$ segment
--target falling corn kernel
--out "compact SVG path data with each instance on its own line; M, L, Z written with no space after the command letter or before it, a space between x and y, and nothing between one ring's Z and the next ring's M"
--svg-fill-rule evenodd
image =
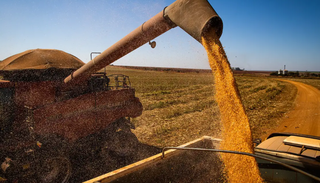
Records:
M248 119L241 101L240 95L228 60L220 41L214 37L210 36L202 36L202 42L207 52L211 69L214 75L215 81L216 93L215 97L219 107L222 121L222 136L223 140L220 146L220 149L253 153L253 146L251 132ZM256 162L253 157L226 153L220 155L225 166L224 171L225 171L228 182L237 183L243 182L250 183L263 182Z

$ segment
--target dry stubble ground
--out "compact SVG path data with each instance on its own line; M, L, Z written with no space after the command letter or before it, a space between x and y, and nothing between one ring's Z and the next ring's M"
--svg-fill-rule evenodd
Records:
M110 66L107 69L108 74L115 74L115 73L128 75L133 86L136 90L136 96L139 97L144 107L143 114L139 117L131 120L137 128L133 131L141 142L147 144L159 147L170 146L177 146L205 135L219 137L221 127L219 110L214 98L214 85L212 73L185 73L136 70ZM236 79L243 103L250 121L253 137L258 139L265 131L265 130L278 124L279 119L292 107L296 93L296 88L288 83L265 77L236 76Z
M287 79L298 82L304 83L312 86L320 90L320 79L313 78L309 79L297 78L284 78L282 79Z

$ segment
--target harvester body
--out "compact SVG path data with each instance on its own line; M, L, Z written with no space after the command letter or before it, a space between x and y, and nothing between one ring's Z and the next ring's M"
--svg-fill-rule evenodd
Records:
M102 131L107 131L105 135L98 138L111 141L114 135L118 139L119 133L131 133L130 128L118 133L110 124L123 122L127 123L129 118L141 115L143 106L135 95L135 90L130 85L129 77L122 75L113 75L109 77L104 73L95 73L89 78L77 86L65 88L63 79L84 64L74 56L58 50L34 49L12 56L0 62L0 74L4 78L0 82L0 137L0 145L1 164L0 177L7 177L10 181L21 180L44 182L62 182L69 179L71 175L71 163L69 157L71 153L78 154L80 150L86 151L92 147L80 144L88 138L98 137ZM47 165L48 161L54 163L49 171L38 171L37 167ZM123 149L114 148L109 151L118 151L123 154ZM97 146L102 147L106 144L97 141ZM108 85L113 82L117 84ZM26 166L31 168L24 169Z
M1 63L4 79L8 79L7 82L3 81L0 84L0 89L3 96L2 100L8 100L2 102L2 109L9 107L11 110L7 112L7 121L2 121L2 125L12 123L13 133L21 133L21 131L28 131L32 128L33 135L41 135L55 134L64 138L70 141L75 141L78 139L102 130L112 122L123 117L136 117L142 114L142 106L138 98L135 97L135 92L133 88L122 86L116 89L108 88L109 78L103 73L97 74L80 86L65 91L61 86L64 77L78 67L84 64L76 58L61 51L36 49L28 51L16 58L16 55L8 58ZM70 62L68 68L59 68L62 64L66 64L67 60ZM21 63L27 65L28 61L31 66L25 65L26 69L20 68ZM42 64L43 60L52 64ZM54 55L59 59L55 60ZM63 54L63 58L58 56ZM51 62L51 59L55 61L55 63ZM41 78L41 74L46 76ZM36 62L38 58L42 59Z

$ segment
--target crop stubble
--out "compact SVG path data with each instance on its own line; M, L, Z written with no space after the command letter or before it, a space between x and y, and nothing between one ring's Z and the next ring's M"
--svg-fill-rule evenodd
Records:
M107 69L108 74L121 73L129 76L133 87L136 89L136 94L140 99L144 107L144 110L141 116L132 120L136 127L133 131L142 143L160 147L169 146L177 146L203 136L207 135L219 137L220 131L220 113L218 107L212 94L215 90L212 73L186 73L155 71L136 70L113 66L109 66ZM296 88L288 83L279 81L266 77L235 76L246 112L248 116L251 128L253 134L253 138L257 138L263 135L266 130L273 126L277 126L280 118L291 108L296 92ZM257 88L261 86L265 88L257 91Z

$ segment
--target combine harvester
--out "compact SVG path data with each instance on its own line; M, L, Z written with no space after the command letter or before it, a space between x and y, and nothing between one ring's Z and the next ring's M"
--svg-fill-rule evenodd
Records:
M1 106L1 157L4 161L1 166L2 170L1 177L5 177L11 180L30 180L40 182L67 182L71 173L71 164L68 158L68 152L84 139L96 139L101 138L111 143L122 136L117 130L120 125L125 137L134 136L131 132L128 118L140 116L142 112L142 106L139 99L135 97L134 89L127 85L129 77L121 75L114 76L116 83L123 83L113 87L109 86L110 77L103 73L95 73L108 65L146 43L155 48L155 42L150 41L174 27L179 26L194 38L201 43L202 34L221 36L222 32L222 21L207 0L177 0L172 4L86 64L73 56L61 51L36 49L27 51L10 57L0 63L0 72L4 79L0 82ZM218 150L220 140L209 137L204 137L179 147L164 148L164 152L93 179L86 182L212 182L223 181L221 162L216 152L235 153L263 158L258 160L263 179L274 181L302 182L319 180L319 165L318 158L320 146L318 137L284 134L274 134L255 148L255 154ZM119 148L113 144L114 149L109 150L125 154L134 153L135 148ZM106 131L105 136L101 136L100 131ZM127 143L125 139L119 142ZM302 172L297 167L307 172Z

